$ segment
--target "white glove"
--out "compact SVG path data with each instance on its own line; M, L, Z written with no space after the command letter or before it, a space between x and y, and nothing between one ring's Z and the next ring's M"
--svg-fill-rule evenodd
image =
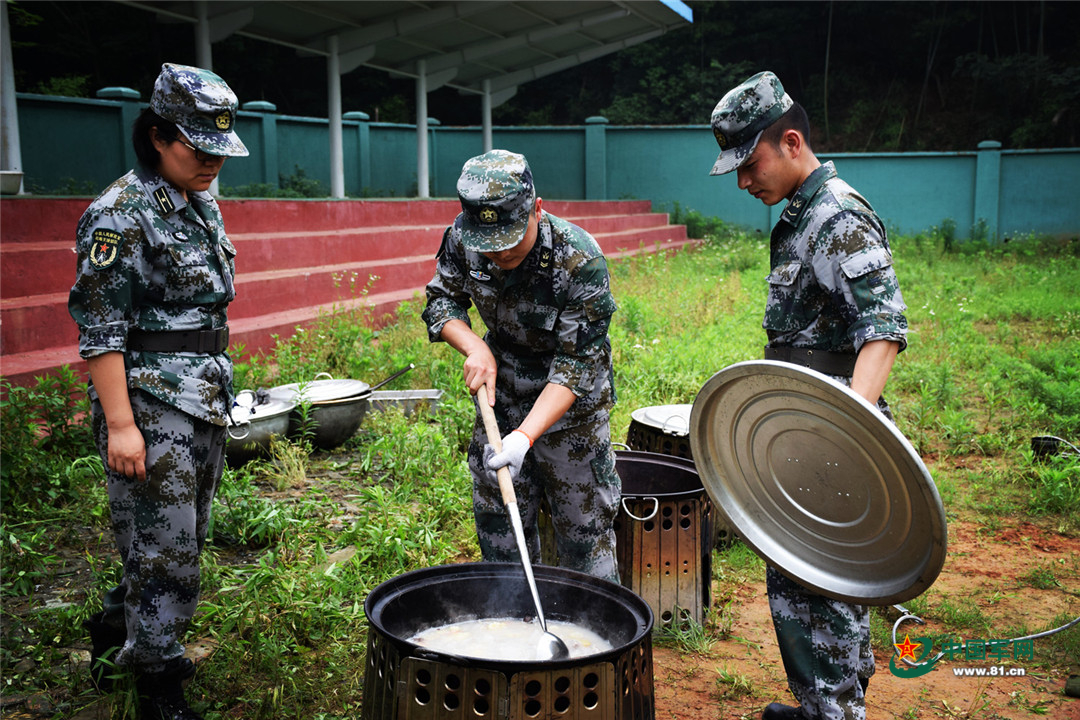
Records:
M486 465L490 470L495 471L504 466L508 467L512 479L517 477L521 469L526 454L531 446L531 439L524 433L516 429L502 438L502 451L491 455L487 459Z

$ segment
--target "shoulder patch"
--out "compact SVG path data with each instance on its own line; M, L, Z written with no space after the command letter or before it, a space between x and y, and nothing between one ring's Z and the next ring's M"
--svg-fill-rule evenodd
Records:
M98 270L106 269L115 263L119 255L119 246L123 237L115 230L100 228L95 230L92 235L92 244L89 256L89 260L92 267Z

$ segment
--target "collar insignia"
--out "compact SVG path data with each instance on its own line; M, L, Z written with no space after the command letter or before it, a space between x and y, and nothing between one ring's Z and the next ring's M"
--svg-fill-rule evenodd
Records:
M469 272L470 276L477 280L481 282L486 282L490 280L491 276L478 270L473 270Z
M549 267L551 262L551 250L548 248L544 248L540 256L540 267L545 268Z
M496 223L498 220L498 214L496 210L490 207L486 207L479 212L479 218L482 223Z
M163 214L169 214L175 210L175 206L171 199L165 186L161 186L153 192L153 197L157 202Z

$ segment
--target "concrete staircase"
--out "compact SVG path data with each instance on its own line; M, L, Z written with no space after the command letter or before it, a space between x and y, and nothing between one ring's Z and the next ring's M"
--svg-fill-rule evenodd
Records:
M348 201L273 200L221 200L227 232L237 248L237 297L229 309L232 344L242 343L247 352L273 349L273 336L288 337L322 313L362 305L370 306L376 319L392 313L399 303L421 293L433 274L442 232L461 208L455 200L376 200ZM67 296L75 276L74 231L90 199L13 197L0 201L0 377L20 385L65 364L85 373L85 364L77 355L77 330L66 310ZM688 245L685 227L669 225L666 213L652 213L649 201L545 201L544 209L590 230L609 258Z

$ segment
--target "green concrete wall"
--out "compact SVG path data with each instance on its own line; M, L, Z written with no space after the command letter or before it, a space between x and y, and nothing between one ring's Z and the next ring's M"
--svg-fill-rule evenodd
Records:
M1080 207L1070 196L1080 184L1080 148L1003 152L997 142L982 142L977 148L937 153L876 153L821 155L822 160L834 160L841 176L867 197L892 231L919 233L952 220L959 238L977 234L990 240L1029 234L1080 235ZM579 127L494 127L493 145L523 153L530 160L539 194L548 199L650 199L656 210L689 209L765 233L776 222L780 208L768 208L737 188L734 176L708 176L718 148L707 126L611 126L602 118L589 118ZM32 192L95 193L133 165L129 123L144 106L131 90L111 88L101 93L115 99L79 99L17 94L25 188ZM237 128L252 156L226 162L218 182L225 188L277 182L302 170L308 181L318 181L327 193L331 184L327 119L277 115L270 102L246 103L238 114ZM346 194L353 197L416 197L416 138L414 125L370 122L363 113L346 113L342 126ZM444 127L433 119L429 129L430 195L452 198L463 161L483 151L480 127Z

